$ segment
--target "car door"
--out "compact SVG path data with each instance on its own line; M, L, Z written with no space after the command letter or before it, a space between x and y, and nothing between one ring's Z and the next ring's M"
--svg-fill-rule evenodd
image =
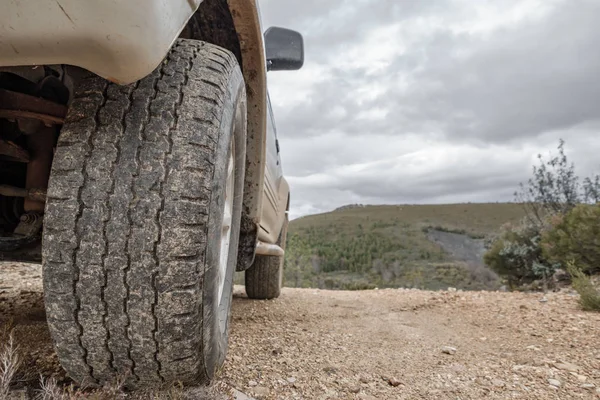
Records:
M287 202L287 183L283 177L283 173L281 163L279 143L277 139L277 134L269 95L267 95L267 102L268 106L267 115L267 132L266 155L265 178L264 190L262 206L261 229L259 235L260 240L270 243L275 243L278 238L280 230L284 220Z

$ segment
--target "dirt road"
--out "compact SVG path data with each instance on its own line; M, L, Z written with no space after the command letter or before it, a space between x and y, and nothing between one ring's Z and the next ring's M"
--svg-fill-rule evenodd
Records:
M251 301L246 298L242 287L237 287L235 295L229 357L219 381L261 399L572 399L600 399L600 315L578 311L575 298L570 292L550 293L543 302L541 295L491 292L429 292L413 290L378 290L359 292L336 292L305 289L285 289L280 299L273 301ZM0 266L0 325L13 317L17 336L24 346L27 370L63 377L52 349L43 311L40 270L36 265L19 269L7 264Z

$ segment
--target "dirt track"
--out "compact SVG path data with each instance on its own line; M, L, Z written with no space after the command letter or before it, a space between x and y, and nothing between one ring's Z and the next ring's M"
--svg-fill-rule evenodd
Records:
M240 286L235 293L230 350L220 381L258 398L271 399L533 399L600 399L600 314L584 313L577 309L576 298L568 292L551 293L543 303L539 294L463 292L428 292L413 290L380 290L361 292L334 292L305 289L285 289L281 298L275 301L260 302L247 300ZM17 337L24 351L25 365L33 380L37 374L63 376L53 351L45 321L39 266L17 267L4 263L0 268L0 324L14 318ZM455 348L457 352L447 349L450 354L443 353L444 345Z

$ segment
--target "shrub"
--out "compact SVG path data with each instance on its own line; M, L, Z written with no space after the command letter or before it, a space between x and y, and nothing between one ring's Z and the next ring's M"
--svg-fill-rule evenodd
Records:
M508 283L511 288L517 285L525 284L541 278L545 281L552 275L559 266L557 263L550 263L544 259L540 243L541 237L541 232L537 226L524 221L520 226L505 226L499 237L494 241L489 249L484 256L484 262L495 272L499 275L507 279Z
M576 267L575 262L569 262L567 265L567 272L571 275L573 288L578 292L580 296L579 303L583 310L588 311L600 311L600 291L595 288L591 280L580 268Z
M558 153L547 160L538 154L539 165L533 166L533 176L524 184L520 184L520 190L515 193L516 201L523 205L526 216L525 220L520 227L507 229L497 238L485 244L489 250L484 257L484 262L500 275L508 279L509 285L528 283L540 278L546 283L549 277L568 260L574 259L576 263L588 271L600 267L600 211L598 206L582 205L588 203L597 203L600 199L600 176L587 177L582 180L575 174L575 165L568 161L564 148L564 140L559 140Z
M553 219L553 228L543 234L542 239L543 254L548 260L565 265L571 260L584 272L592 273L600 270L600 205L590 205L582 204L577 206L564 217L557 217Z

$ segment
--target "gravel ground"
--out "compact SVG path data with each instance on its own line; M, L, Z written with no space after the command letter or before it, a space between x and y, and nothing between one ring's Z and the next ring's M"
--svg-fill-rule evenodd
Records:
M327 291L310 289L284 289L281 297L274 301L251 301L246 298L243 287L236 287L233 306L233 321L228 359L219 379L219 387L235 388L258 399L575 399L600 399L600 314L581 312L577 307L575 295L567 291L547 295L491 292L430 292L414 290L378 290L358 292ZM56 360L45 323L39 266L32 265L0 264L0 325L12 318L25 361L22 381L36 380L38 375L53 376L62 382L68 382ZM215 399L232 397L218 393L211 395Z

